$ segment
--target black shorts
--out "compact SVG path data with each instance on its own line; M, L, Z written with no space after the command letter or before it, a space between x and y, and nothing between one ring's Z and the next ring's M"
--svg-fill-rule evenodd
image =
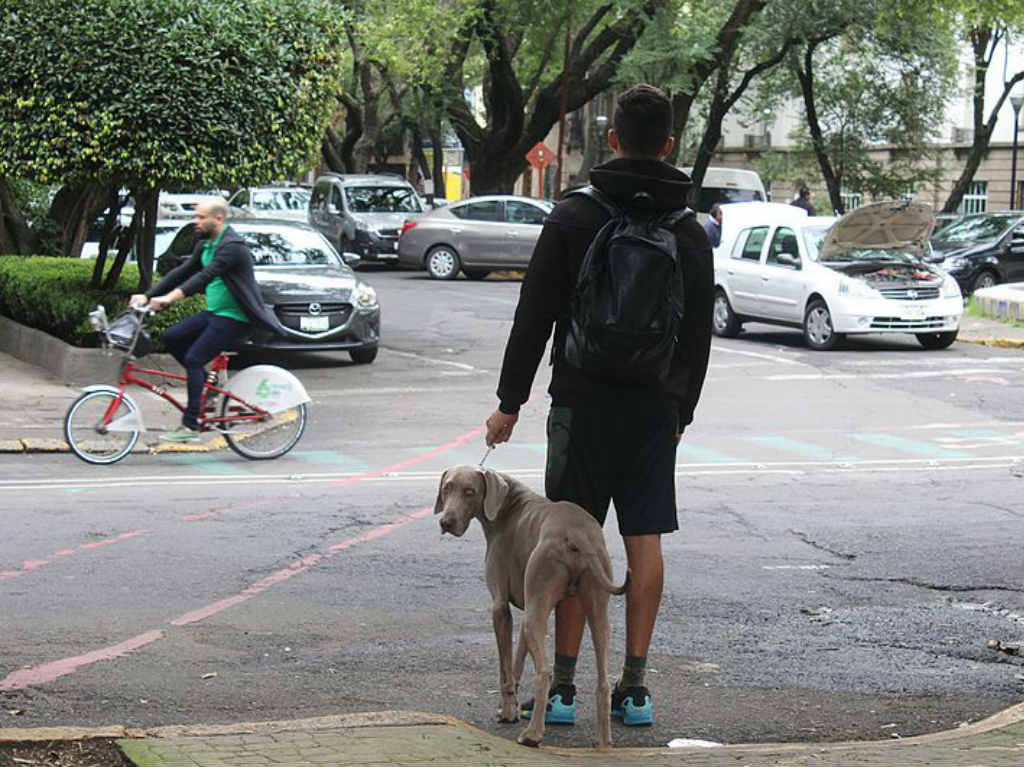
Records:
M675 401L651 396L644 400L589 401L551 406L547 424L547 455L545 490L548 499L572 501L589 511L603 526L610 502L614 501L621 536L668 533L678 529L674 476L677 441L678 413Z

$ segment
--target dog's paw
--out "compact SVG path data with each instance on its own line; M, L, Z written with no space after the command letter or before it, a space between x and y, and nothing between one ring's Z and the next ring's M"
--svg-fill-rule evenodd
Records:
M528 728L521 733L517 738L517 742L522 745L530 747L538 747L542 739L542 738L532 734Z

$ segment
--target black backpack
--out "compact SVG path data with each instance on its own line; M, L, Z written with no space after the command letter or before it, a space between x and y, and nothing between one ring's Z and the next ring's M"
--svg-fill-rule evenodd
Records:
M621 208L593 186L589 185L568 193L585 196L601 205L610 216L588 247L580 269L571 303L569 321L563 351L564 361L593 378L618 383L641 385L663 381L669 371L683 314L684 300L675 232L676 224L694 211L687 208L667 212L645 210L639 205L629 209Z

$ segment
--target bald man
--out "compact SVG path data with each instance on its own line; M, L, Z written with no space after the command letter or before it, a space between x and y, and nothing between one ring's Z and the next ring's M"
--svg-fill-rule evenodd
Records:
M189 317L168 329L161 335L165 347L186 368L188 400L180 428L160 435L163 440L175 442L194 442L199 440L199 408L206 374L205 366L221 352L246 336L255 323L283 335L287 333L274 314L266 308L254 275L252 255L244 240L225 223L229 207L223 199L211 197L197 205L194 216L197 243L188 261L173 270L157 285L147 293L133 295L129 301L136 306L146 305L157 313L175 302L205 290L207 310Z

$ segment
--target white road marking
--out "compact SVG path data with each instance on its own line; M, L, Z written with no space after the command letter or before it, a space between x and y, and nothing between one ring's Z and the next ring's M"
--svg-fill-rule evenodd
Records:
M675 476L736 475L761 475L770 474L805 475L817 473L904 472L909 468L919 471L971 471L989 468L1007 468L1024 464L1024 455L1013 455L959 458L890 459L831 461L735 462L729 463L679 463L675 469ZM171 478L166 475L129 476L122 478L70 478L27 480L0 480L0 492L11 491L23 492L29 490L106 489L147 486L165 487L170 480L177 486L253 485L260 484L310 484L327 483L363 475L366 472L327 472L323 473L261 474L227 476L205 475L177 475ZM437 482L439 469L391 472L383 475L364 477L361 481L371 483L412 482ZM543 478L544 468L529 467L520 469L507 469L503 472L519 478Z
M933 371L919 371L884 373L819 373L797 374L784 374L765 376L760 380L777 381L824 380L869 380L913 378L917 379L962 376L984 374L995 372L1012 373L1016 371L993 369L964 368L960 369Z
M431 364L455 367L461 370L484 373L488 371L463 363L456 362L449 360L443 360L424 356L416 353L400 351L384 347L380 347L385 353L419 360Z
M808 363L797 360L779 356L740 350L720 345L716 345L712 347L712 352L720 352L733 354L771 361L778 363L790 365L799 365L808 366Z

